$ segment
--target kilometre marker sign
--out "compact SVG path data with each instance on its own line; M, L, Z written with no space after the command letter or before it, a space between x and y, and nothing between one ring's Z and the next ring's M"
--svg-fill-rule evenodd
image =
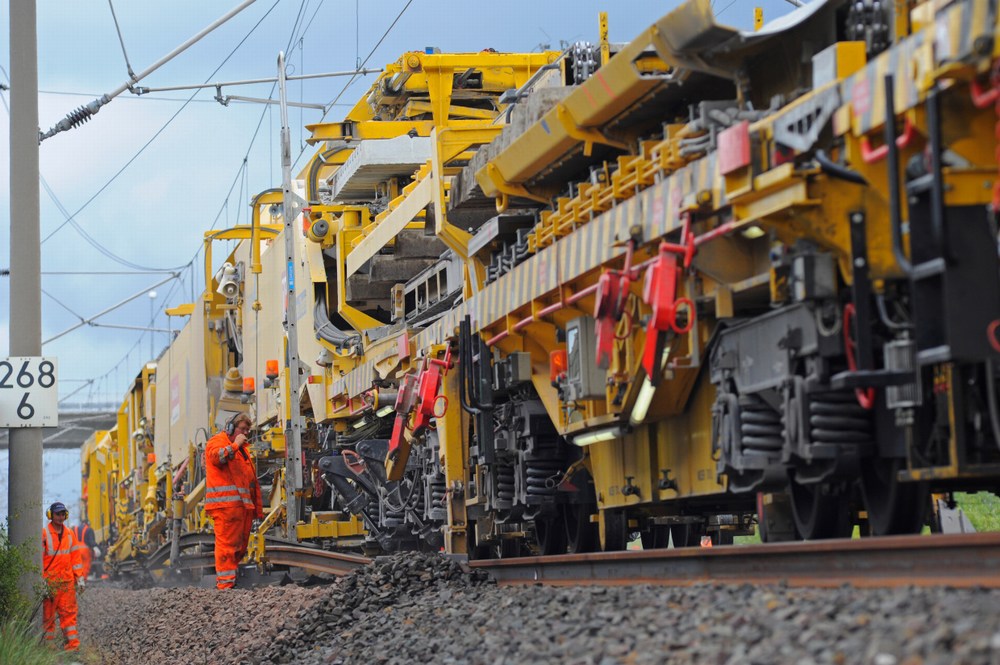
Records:
M10 357L0 361L0 427L12 428L27 427L58 427L58 396L57 359L53 357Z

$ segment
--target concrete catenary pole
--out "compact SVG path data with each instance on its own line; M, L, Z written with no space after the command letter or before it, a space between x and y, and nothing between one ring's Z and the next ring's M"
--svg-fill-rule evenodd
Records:
M38 95L37 65L36 0L9 0L11 81L10 158L10 301L9 348L11 356L41 356L41 302L40 269ZM8 499L10 523L10 541L15 546L28 545L26 552L40 571L41 565L40 547L42 487L42 428L12 428L9 432L9 478ZM21 579L21 592L30 593L36 581L32 575Z
M303 485L301 434L302 420L299 394L301 383L298 344L298 320L295 273L295 245L297 238L295 223L300 207L292 190L290 133L287 110L286 75L284 52L278 54L278 81L281 116L281 155L283 183L283 210L286 276L287 359L288 363L287 400L289 412L285 441L287 458L285 468L286 510L286 537L297 541L295 527L301 516L301 496Z

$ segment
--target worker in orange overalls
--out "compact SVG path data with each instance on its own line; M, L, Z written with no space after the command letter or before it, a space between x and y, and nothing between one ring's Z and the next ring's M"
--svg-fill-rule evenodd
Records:
M43 528L42 537L43 559L43 578L47 586L47 594L43 601L43 623L44 637L47 644L54 645L55 635L55 618L58 613L61 628L67 642L65 647L66 651L77 651L80 645L77 628L77 589L83 590L85 581L78 543L74 531L64 524L69 514L66 506L60 502L55 502L50 507L46 515L51 522Z
M262 514L260 490L253 462L246 450L251 423L249 416L241 413L230 419L225 428L207 441L205 450L206 482L205 508L214 522L215 546L216 584L218 589L234 588L238 563L245 556L253 519Z
M83 577L89 579L93 558L98 555L99 550L96 546L96 540L93 529L90 528L88 523L84 520L72 530L77 539L76 549L79 550L83 567Z

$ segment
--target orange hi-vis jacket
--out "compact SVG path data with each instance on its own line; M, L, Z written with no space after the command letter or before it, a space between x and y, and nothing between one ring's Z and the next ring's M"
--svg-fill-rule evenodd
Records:
M208 440L205 451L206 461L206 488L205 509L210 512L225 509L241 507L254 513L254 517L263 517L262 498L254 464L249 455L232 442L226 432L222 431Z
M84 565L82 561L80 551L77 547L79 543L72 529L64 524L62 535L58 533L54 525L50 522L43 530L42 534L43 554L43 577L49 581L65 581L74 582L76 578L84 576Z
M93 557L90 547L86 543L86 537L87 533L90 529L89 525L85 524L81 524L72 529L77 538L77 543L74 548L79 551L82 565L83 577L88 577L90 573Z

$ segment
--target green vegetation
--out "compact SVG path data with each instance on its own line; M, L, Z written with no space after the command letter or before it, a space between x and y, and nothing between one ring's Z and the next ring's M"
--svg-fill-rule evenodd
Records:
M23 618L13 618L0 625L0 663L17 663L21 665L54 665L62 661L59 653L47 648L40 643L39 628Z
M30 563L20 550L11 545L8 534L7 521L0 528L0 663L17 663L23 665L52 665L59 662L59 655L43 646L40 642L39 628L32 616L35 603L20 592L18 586L19 578L31 569Z
M10 621L16 618L25 616L30 609L30 602L18 591L18 583L21 575L28 570L29 565L22 552L12 546L9 539L7 520L0 528L0 625L5 625Z
M955 493L955 501L962 509L978 532L995 531L1000 531L1000 497L988 492L979 492L974 494L964 493Z

